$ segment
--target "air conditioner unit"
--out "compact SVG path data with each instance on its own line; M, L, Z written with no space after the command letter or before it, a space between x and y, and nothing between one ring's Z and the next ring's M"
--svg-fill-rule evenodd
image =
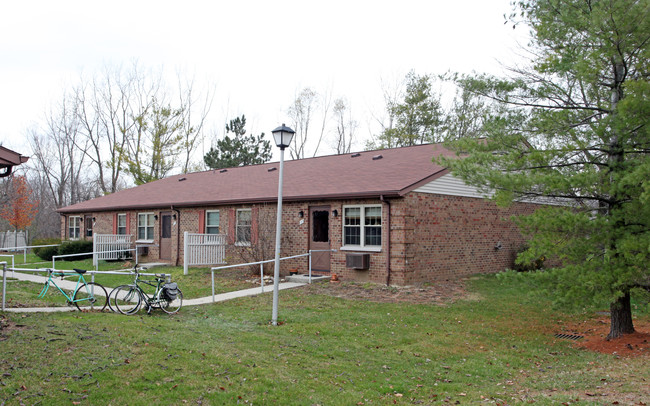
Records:
M370 255L366 253L350 253L346 255L346 267L358 270L368 270L370 261Z

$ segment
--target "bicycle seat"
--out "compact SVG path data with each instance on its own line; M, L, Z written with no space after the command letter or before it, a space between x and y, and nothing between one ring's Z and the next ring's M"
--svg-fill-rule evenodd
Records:
M78 269L74 268L73 270L79 274L85 274L87 271L88 270Z

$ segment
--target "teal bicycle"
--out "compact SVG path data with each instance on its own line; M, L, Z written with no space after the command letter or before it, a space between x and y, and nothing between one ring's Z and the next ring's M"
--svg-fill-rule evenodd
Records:
M48 278L38 298L43 298L47 293L50 286L55 286L65 298L70 306L75 305L77 309L82 310L82 306L89 306L95 310L103 311L106 307L108 300L108 296L105 288L100 284L93 282L85 282L84 274L88 271L74 268L74 272L57 271L53 269L47 269L48 274ZM78 277L76 285L73 291L68 295L56 282L55 277L60 277L62 278L76 275Z

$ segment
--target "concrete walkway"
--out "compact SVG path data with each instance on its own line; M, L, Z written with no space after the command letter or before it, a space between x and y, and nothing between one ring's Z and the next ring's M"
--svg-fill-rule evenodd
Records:
M271 293L273 290L273 285L267 285L262 288L258 287L236 291L217 294L214 297L210 296L192 299L183 299L183 306L193 306L221 302L237 298L249 296L255 296L260 294ZM19 313L54 312L77 311L76 307L47 307L25 308L6 308L5 311ZM43 284L48 278L46 277L18 272L14 272L13 278L20 280ZM61 288L69 290L74 290L76 286L76 282L58 279L56 282ZM305 283L289 282L279 283L279 290L295 288L306 285ZM109 294L112 288L104 286Z

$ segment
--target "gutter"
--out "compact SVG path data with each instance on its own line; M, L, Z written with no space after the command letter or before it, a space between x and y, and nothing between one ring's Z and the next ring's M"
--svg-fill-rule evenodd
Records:
M387 276L386 285L390 287L391 277L391 218L391 206L390 201L385 199L384 195L380 195L380 201L386 204L388 208L387 215L387 238L386 261L386 270Z
M185 202L181 201L169 202L163 202L151 204L123 205L76 208L72 206L67 206L56 210L57 213L68 213L107 212L123 210L148 210L165 209L171 205L182 208L189 208L209 206L217 206L262 203L277 203L277 197L259 197L259 198L223 200L219 201L193 201ZM293 196L283 197L283 202L294 202L317 201L352 199L381 198L380 196L401 197L403 193L398 190L390 190L386 191L374 191L358 193L320 195L315 195ZM83 204L84 202L76 204Z

